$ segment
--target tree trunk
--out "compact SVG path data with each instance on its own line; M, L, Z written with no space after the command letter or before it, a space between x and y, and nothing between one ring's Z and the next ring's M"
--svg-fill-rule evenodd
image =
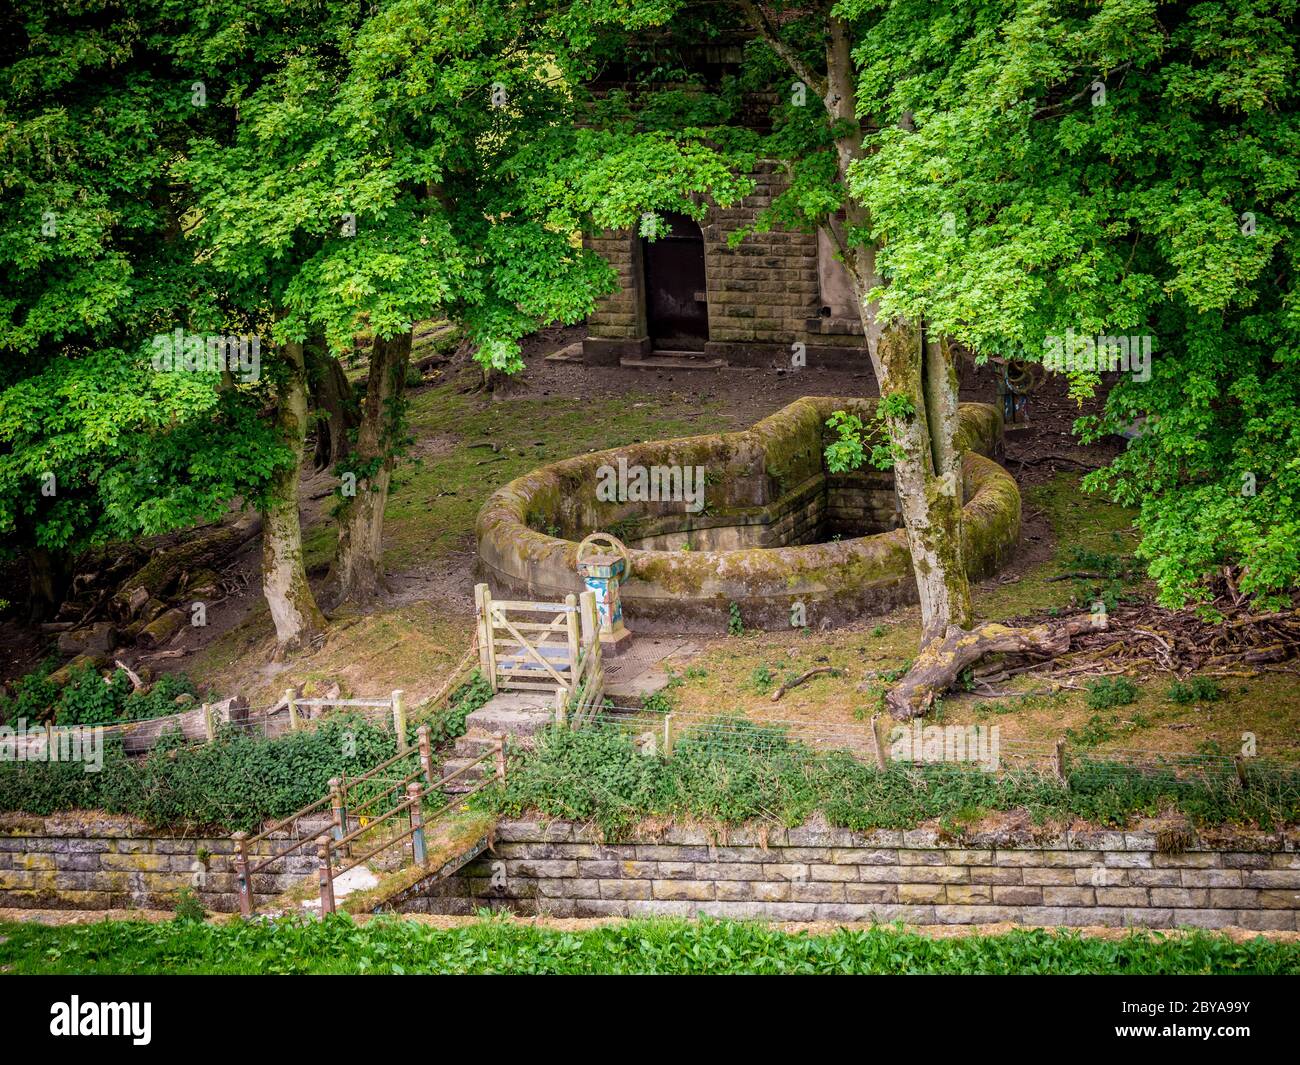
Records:
M965 629L972 623L970 593L962 552L961 520L962 494L961 457L954 444L957 425L957 382L948 346L937 341L928 344L918 323L896 320L881 322L870 293L877 282L874 248L854 243L851 230L869 226L868 211L846 191L846 221L850 229L843 253L858 301L867 347L882 397L904 396L912 402L913 415L889 418L886 423L895 454L895 486L907 533L922 614L922 647L945 634L951 624ZM856 89L848 24L842 19L830 18L827 51L826 108L840 135L835 140L840 181L847 191L850 166L863 155L861 128L856 113Z
M34 624L54 618L67 593L72 576L72 560L63 553L40 547L33 547L27 554L29 577L29 620Z
M326 624L308 583L303 563L301 533L298 508L298 490L308 418L308 400L303 348L301 342L288 342L284 347L286 375L279 388L276 421L282 440L293 452L293 461L275 470L271 479L270 500L263 512L263 588L276 630L277 657L301 648L325 632Z
M310 338L303 347L315 406L324 416L316 419L316 442L313 461L315 469L333 468L350 453L349 432L357 428L360 418L353 389L338 359L330 352L320 338Z
M402 429L405 381L411 346L410 330L388 339L375 338L371 348L367 387L356 444L349 463L356 475L355 495L345 496L338 514L339 527L338 542L329 577L331 603L335 605L348 601L362 603L372 600L384 585L382 551L384 512Z
M943 637L951 625L966 629L972 622L970 592L962 550L962 494L960 462L954 439L957 421L956 396L944 396L949 380L941 375L936 395L931 392L921 331L916 324L899 320L884 325L878 345L882 397L906 396L914 405L912 414L892 416L885 420L894 450L894 481L908 537L922 620L922 649L931 641Z

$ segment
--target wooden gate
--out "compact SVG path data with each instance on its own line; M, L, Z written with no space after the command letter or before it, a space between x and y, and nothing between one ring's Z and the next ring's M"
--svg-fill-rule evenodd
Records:
M558 715L576 727L595 714L603 699L604 679L599 640L599 624L594 593L569 594L562 603L494 600L486 584L478 584L475 589L481 672L495 692L503 690L545 692L555 695Z

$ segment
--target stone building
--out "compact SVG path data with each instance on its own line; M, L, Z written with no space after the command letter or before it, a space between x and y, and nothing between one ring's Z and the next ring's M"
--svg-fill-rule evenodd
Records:
M728 244L729 235L750 225L783 189L784 176L769 164L751 174L756 188L740 203L724 210L712 204L701 224L684 215L665 215L671 232L651 241L631 229L585 237L585 245L605 257L617 270L622 285L588 317L589 336L583 343L583 362L595 365L681 365L686 358L712 364L789 366L800 342L808 366L855 366L867 363L860 320L846 272L824 235L783 230L749 235L735 248ZM739 43L675 50L708 80L738 67L744 51ZM752 125L762 126L773 98L751 99ZM597 92L623 86L614 74L593 86Z

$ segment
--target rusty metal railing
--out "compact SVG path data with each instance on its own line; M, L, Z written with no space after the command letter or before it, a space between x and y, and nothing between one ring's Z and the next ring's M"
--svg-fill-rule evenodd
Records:
M429 796L439 792L491 757L496 763L495 773L478 786L450 801L428 816L435 817L498 780L505 782L505 734L498 734L493 745L485 753L446 777L435 781L429 726L421 725L417 730L417 746L397 753L356 778L331 778L327 795L252 835L242 832L234 833L236 877L241 915L249 917L257 910L253 877L315 842L320 871L322 912L334 912L333 880L344 873L411 837L413 861L423 865L426 853L423 827L425 818L423 808ZM254 862L251 849L310 815L329 812L331 824L328 830L317 834L306 833L283 850ZM389 838L359 857L353 855L353 844L405 813L407 830ZM414 755L419 756L416 768L396 778L380 776ZM376 809L386 798L404 792L407 797L386 810ZM335 869L336 854L348 863ZM375 785L387 785L377 792L370 789ZM369 793L353 802L352 798L363 792Z

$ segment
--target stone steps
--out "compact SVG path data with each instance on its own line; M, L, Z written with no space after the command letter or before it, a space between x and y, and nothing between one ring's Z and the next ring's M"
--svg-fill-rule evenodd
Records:
M708 357L701 352L667 351L656 351L647 355L635 357L628 356L620 358L620 365L625 368L660 370L711 370L726 368L729 364L725 359Z
M554 718L554 697L522 692L501 692L466 718L466 733L457 740L454 746L455 757L446 760L442 767L442 778L446 777L469 765L495 745L497 733L505 733L508 739L528 743L535 734L550 724ZM487 760L469 770L445 789L451 794L461 794L472 789L495 771L494 762Z

